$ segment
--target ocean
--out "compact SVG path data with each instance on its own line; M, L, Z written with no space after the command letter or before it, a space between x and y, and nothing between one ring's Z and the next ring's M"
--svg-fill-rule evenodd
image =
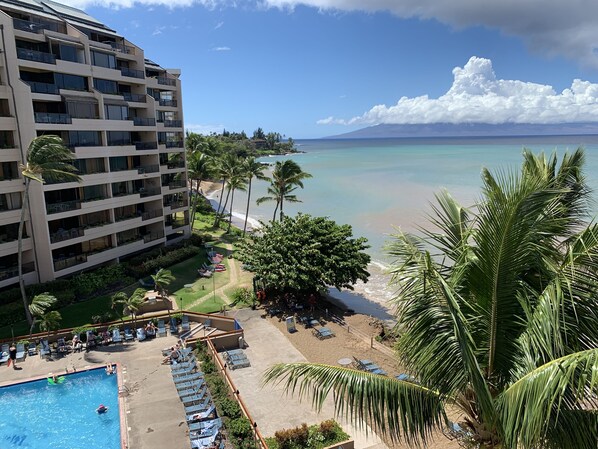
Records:
M598 136L552 136L544 137L402 139L297 140L298 148L304 153L260 159L270 163L283 158L291 158L314 177L304 181L304 189L296 189L296 195L303 202L284 205L285 214L290 215L302 212L317 216L327 216L339 223L352 225L354 235L368 238L372 260L369 270L372 275L368 283L357 285L354 294L334 293L351 309L383 318L390 318L388 302L392 296L384 269L391 261L384 251L384 247L398 227L406 232L417 232L419 227L426 225L435 193L445 188L464 206L472 206L480 193L482 166L494 170L518 170L522 161L522 152L524 148L549 154L555 151L560 155L581 146L586 150L586 176L591 187L598 193ZM267 221L272 218L275 202L255 206L255 199L266 195L267 182L254 181L249 215L254 223L258 220ZM244 217L247 195L239 191L235 196L233 211L236 217Z

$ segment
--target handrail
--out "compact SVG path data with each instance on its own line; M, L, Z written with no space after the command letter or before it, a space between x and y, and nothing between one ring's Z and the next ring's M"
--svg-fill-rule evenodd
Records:
M212 342L210 337L206 338L207 345L211 352L213 357L217 363L220 371L224 376L225 380L229 386L233 395L239 404L241 410L245 416L251 423L254 436L261 448L268 449L267 444L260 431L257 424L253 419L246 405L242 399L239 391L230 377L225 366L218 355L215 347Z

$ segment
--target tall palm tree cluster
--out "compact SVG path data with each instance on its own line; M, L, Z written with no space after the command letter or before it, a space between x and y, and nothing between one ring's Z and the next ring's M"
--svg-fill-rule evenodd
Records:
M439 194L431 218L431 229L416 235L398 233L389 245L388 254L394 258L391 286L396 292L397 356L407 375L393 378L332 366L300 363L275 365L266 373L266 382L282 382L289 391L311 396L318 407L332 391L337 411L359 421L368 418L374 427L392 437L413 444L428 442L433 431L445 428L458 429L463 444L480 448L563 448L596 449L598 438L598 225L590 221L589 192L583 174L584 154L581 149L564 156L559 166L556 156L547 157L526 152L520 173L482 171L483 195L474 208L465 209L446 192ZM447 416L458 416L458 427L448 421Z
M193 226L202 181L209 178L220 179L222 184L220 199L214 223L216 227L224 217L226 209L228 212L228 233L231 229L233 204L236 191L248 191L246 210L243 231L244 236L246 232L251 198L252 183L254 179L269 181L268 196L257 199L257 204L273 200L276 204L273 216L274 221L279 210L281 221L283 217L283 202L299 202L294 192L298 187L303 188L303 180L312 176L302 171L301 167L293 160L277 161L272 171L272 179L263 174L268 166L257 161L252 157L243 158L229 152L218 155L209 155L205 147L205 142L199 140L196 146L189 144L187 152L188 173L193 195L191 214L191 225Z

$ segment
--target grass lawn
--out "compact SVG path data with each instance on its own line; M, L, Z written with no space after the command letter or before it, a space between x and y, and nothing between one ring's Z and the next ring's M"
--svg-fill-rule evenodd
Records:
M218 296L214 298L212 295L208 295L201 303L196 305L188 310L199 313L207 313L220 312L222 308L226 304L223 299Z

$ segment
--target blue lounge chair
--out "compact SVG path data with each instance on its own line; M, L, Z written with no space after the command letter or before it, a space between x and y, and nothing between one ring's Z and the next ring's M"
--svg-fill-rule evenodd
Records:
M189 357L187 361L180 362L176 362L171 365L171 370L173 373L176 372L192 367L194 367L197 363L196 357L193 355Z
M165 324L164 320L158 320L158 327L157 336L160 337L164 336L164 338L167 334L166 332Z
M187 421L188 423L196 421L204 420L210 416L210 415L216 411L215 406L212 404L208 409L204 411L194 412L187 414Z
M179 397L184 398L186 398L190 396L199 396L203 398L207 392L207 386L203 383L201 383L186 389L178 390Z
M47 339L42 339L40 343L41 343L41 348L39 353L41 358L46 357L50 357L51 355L51 349L49 343Z
M176 386L177 391L182 391L188 389L204 387L205 383L204 379L201 378L191 381L179 383L175 383L175 388Z
M334 332L333 332L329 329L325 327L322 327L318 328L314 328L313 334L319 339L323 339L328 338L335 336Z
M22 343L17 343L16 348L17 351L16 356L16 360L24 360L26 355L25 345Z
M171 318L170 323L170 331L171 335L174 334L178 334L179 330L178 329L178 325L175 318Z
M115 343L122 343L123 341L119 328L116 328L112 330L112 342Z
M190 432L199 432L204 433L205 430L211 429L219 431L222 426L222 422L221 418L217 418L211 420L196 422L189 422L189 428ZM192 416L194 415L189 415Z
M218 436L220 430L215 430L209 429L209 433L208 436L202 436L199 438L190 437L191 449L204 449L212 447ZM201 435L207 435L202 433Z
M37 354L37 346L34 342L30 342L28 348L28 355L33 355Z
M8 362L9 358L9 345L7 344L3 344L1 348L0 357L0 364Z
M211 398L210 394L206 392L208 394L197 395L182 397L180 398L183 403L185 406L194 405L199 402L203 401L204 407L206 410L208 408L210 403L211 403Z
M190 414L205 411L209 409L213 405L211 401L211 398L207 397L202 403L185 406L185 412L186 414Z
M135 334L134 336L133 332L130 327L126 326L124 329L124 335L125 341L133 341L135 338Z
M187 331L191 329L190 328L189 318L187 315L183 315L182 320L182 329L183 331Z
M200 372L196 372L194 373L181 376L175 377L173 379L175 383L176 384L180 382L185 382L193 380L204 377L204 373Z

